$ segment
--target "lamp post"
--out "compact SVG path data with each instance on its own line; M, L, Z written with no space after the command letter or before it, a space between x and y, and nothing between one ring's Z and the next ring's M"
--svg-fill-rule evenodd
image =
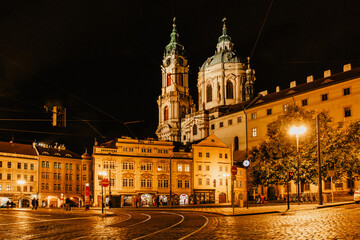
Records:
M300 174L299 170L300 166L299 147L299 139L300 135L304 134L306 130L307 129L303 126L293 126L290 130L290 134L296 136L296 140L297 162L297 187L298 203L300 206Z
M25 181L23 180L19 180L18 179L17 184L20 185L20 194L21 192L19 203L19 208L22 208L22 192L23 186L25 183Z
M227 173L228 174L223 174L223 175L226 179L225 178L226 182L226 186L227 196L226 194L227 198L226 201L227 203L229 199L228 188L228 180L229 174Z
M101 179L102 181L107 174L107 172L105 171L100 171L98 174L98 180L100 180L99 183L100 186L101 184L101 203L102 213L104 213L104 205L103 201L104 203L103 194L103 187L101 183Z

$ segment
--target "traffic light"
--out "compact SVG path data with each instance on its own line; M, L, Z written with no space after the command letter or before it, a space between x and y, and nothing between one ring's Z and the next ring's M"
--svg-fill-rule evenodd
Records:
M64 108L60 106L54 106L52 112L52 126L65 127L66 127L66 108Z
M292 180L294 176L294 172L289 172L289 181L291 181Z

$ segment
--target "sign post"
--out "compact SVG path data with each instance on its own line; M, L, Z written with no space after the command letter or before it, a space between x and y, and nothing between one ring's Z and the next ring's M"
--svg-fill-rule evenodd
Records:
M108 187L109 185L109 181L108 179L104 179L101 181L102 193L102 213L104 213L104 204L103 193L103 189L104 187Z
M231 190L231 197L233 212L233 216L234 214L234 181L236 180L237 168L237 167L233 165L231 168L231 175L232 173L231 181L232 179L231 183L232 181Z

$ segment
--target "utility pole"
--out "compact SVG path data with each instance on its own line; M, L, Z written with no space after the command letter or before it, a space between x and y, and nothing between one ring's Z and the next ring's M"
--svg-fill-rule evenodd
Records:
M170 202L169 206L171 209L172 205L172 168L171 159L171 155L170 157Z
M318 179L319 183L318 183L319 201L319 205L323 205L322 190L322 183L321 168L321 164L320 147L320 138L319 121L319 115L317 115L316 118L316 127L317 145L317 149L318 167Z

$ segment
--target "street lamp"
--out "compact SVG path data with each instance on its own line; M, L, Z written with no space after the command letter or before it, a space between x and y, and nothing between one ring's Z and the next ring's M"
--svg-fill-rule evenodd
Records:
M306 127L302 126L293 126L290 130L290 134L296 136L296 143L297 149L296 147L297 155L297 187L298 203L300 206L300 170L299 172L300 165L299 148L299 136L305 133L306 129Z
M25 181L23 180L19 180L18 179L17 184L20 185L20 191L21 193L19 203L19 208L22 208L22 192L23 186L25 183Z
M100 180L99 183L100 186L101 184L101 198L102 202L101 200L102 213L104 213L104 205L103 201L104 203L103 194L103 185L101 183L101 179L102 181L107 174L107 172L105 171L100 171L98 174L98 180Z
M226 186L227 196L226 194L227 198L227 202L226 200L227 203L229 199L228 190L228 177L230 176L227 172L227 174L224 173L223 175L226 179L225 178L226 182Z

